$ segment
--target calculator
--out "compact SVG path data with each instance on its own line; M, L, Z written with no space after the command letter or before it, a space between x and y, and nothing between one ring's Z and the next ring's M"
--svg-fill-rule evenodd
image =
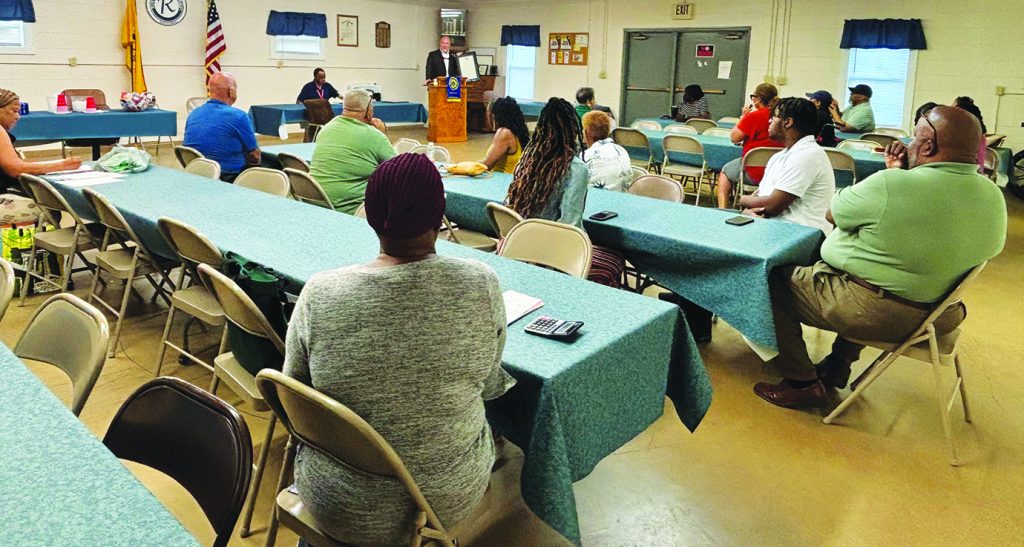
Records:
M536 319L523 328L528 333L546 337L559 338L565 338L574 334L582 327L584 323L580 321L568 321L560 320L545 316L541 316Z

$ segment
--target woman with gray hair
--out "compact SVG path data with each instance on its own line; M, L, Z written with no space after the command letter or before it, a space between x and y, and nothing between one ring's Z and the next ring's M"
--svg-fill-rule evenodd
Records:
M16 138L11 132L20 118L20 100L17 94L10 90L0 89L0 126L4 131L0 132L0 193L5 193L12 189L19 190L18 177L23 174L39 175L62 170L77 169L83 161L78 157L42 162L32 162L22 159L14 148Z

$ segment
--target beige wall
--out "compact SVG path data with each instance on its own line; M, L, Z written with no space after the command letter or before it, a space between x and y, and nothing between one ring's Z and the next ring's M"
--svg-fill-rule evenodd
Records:
M752 89L767 74L785 78L786 84L779 87L784 96L800 94L822 88L840 90L845 77L845 56L838 46L845 18L922 18L929 48L917 54L916 76L911 101L915 105L927 101L948 102L958 95L972 95L984 113L989 129L1011 136L1014 149L1024 148L1024 95L995 96L996 85L1006 87L1008 92L1024 93L1024 58L1020 49L1020 30L1024 25L1024 0L948 0L887 2L860 0L792 0L788 54L783 56L781 35L776 41L775 61L769 69L769 39L772 17L772 2L765 0L723 0L695 2L695 20L678 22L670 17L673 2L662 0L627 0L507 1L478 0L469 2L469 44L484 47L499 44L501 24L541 24L542 43L550 32L589 32L591 42L589 67L548 66L542 47L537 58L536 100L556 95L571 99L577 87L587 85L594 87L600 102L616 108L619 103L624 29L692 27L751 27L748 87Z

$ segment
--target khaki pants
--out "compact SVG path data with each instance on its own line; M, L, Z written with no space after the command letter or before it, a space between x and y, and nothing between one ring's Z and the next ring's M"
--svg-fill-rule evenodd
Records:
M822 260L811 266L778 268L772 274L770 280L775 329L780 353L773 361L786 379L797 380L814 380L817 376L802 336L801 323L818 328L835 332L839 335L833 345L831 359L851 363L857 360L863 346L847 341L844 337L883 342L902 342L926 319L930 312L886 298L849 280L847 273L834 269ZM938 334L944 334L956 328L967 315L962 303L951 307L936 320L935 327Z

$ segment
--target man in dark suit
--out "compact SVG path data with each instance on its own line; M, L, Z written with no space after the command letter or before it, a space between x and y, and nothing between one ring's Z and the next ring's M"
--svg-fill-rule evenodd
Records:
M317 67L314 71L314 77L313 81L306 83L297 98L296 102L300 104L305 100L310 99L329 99L341 97L339 93L330 83L326 82L326 74L324 69Z
M429 53L426 62L426 76L425 85L441 76L461 76L461 70L456 55L450 52L451 41L448 36L442 36L439 42L439 49Z

